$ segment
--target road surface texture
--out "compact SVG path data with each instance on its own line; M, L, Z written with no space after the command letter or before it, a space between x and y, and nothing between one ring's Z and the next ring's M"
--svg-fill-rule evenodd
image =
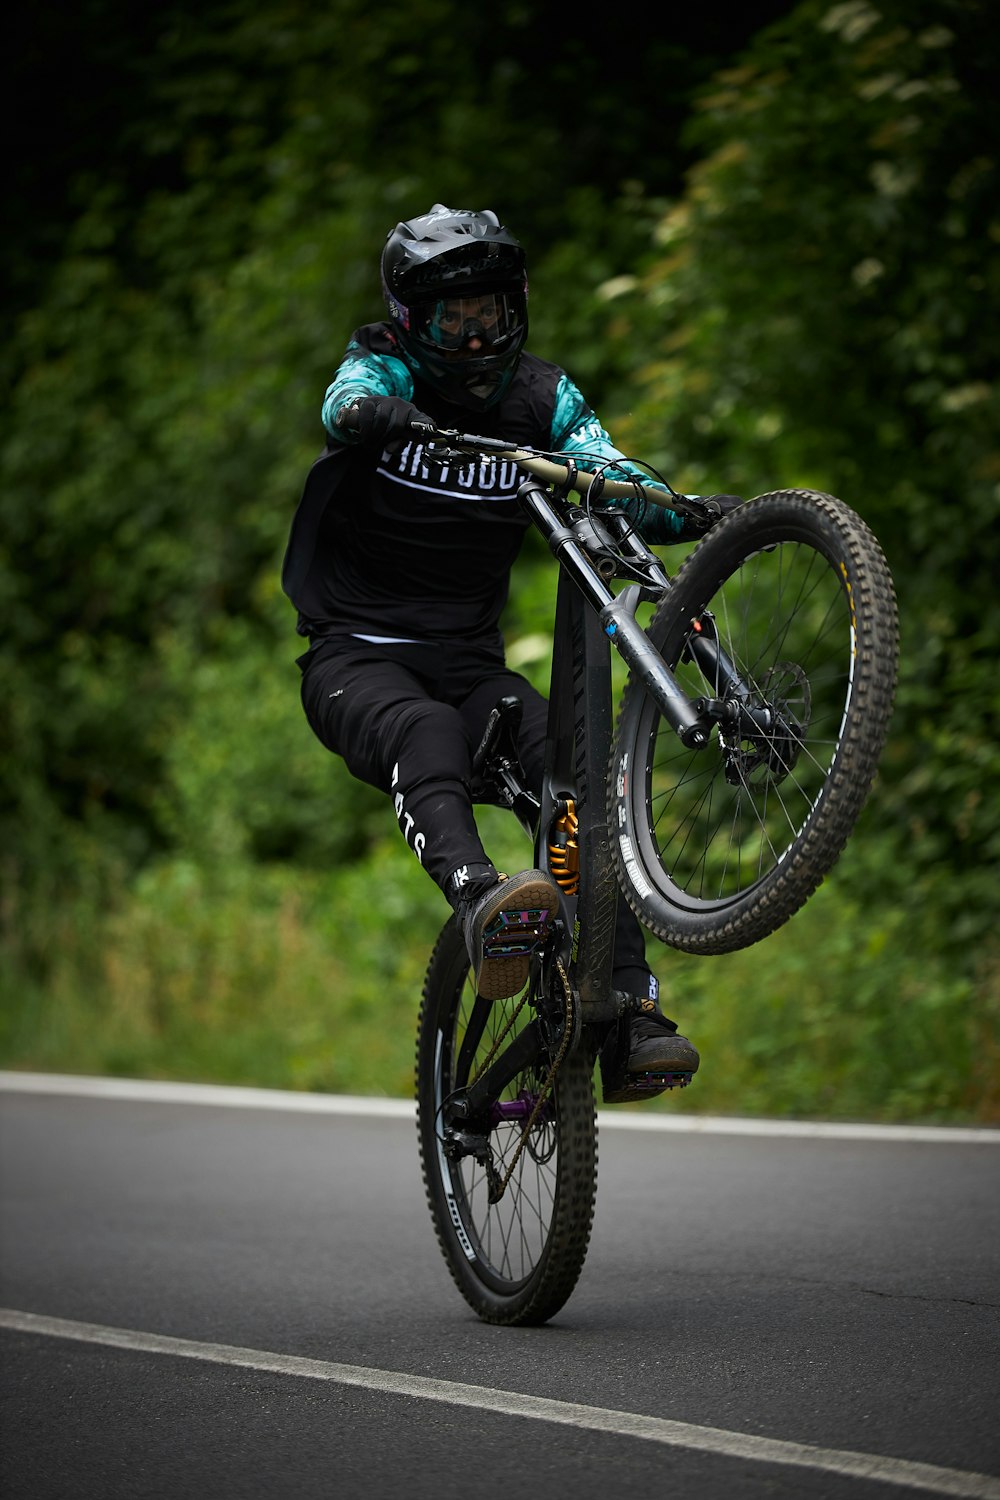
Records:
M1000 1132L818 1129L602 1111L600 1180L594 1233L584 1274L566 1308L545 1328L504 1330L481 1325L457 1294L436 1246L420 1183L412 1110L405 1104L0 1074L0 1321L4 1390L0 1492L5 1500L284 1497L433 1497L511 1495L749 1500L771 1496L858 1500L926 1494L1000 1498Z

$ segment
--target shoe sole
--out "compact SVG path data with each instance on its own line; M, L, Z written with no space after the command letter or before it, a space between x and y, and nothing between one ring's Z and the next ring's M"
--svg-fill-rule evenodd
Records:
M558 907L558 897L547 881L529 880L519 885L513 880L507 883L514 888L505 892L503 902L483 929L482 940L482 959L477 980L478 994L492 1001L509 998L519 993L527 983L531 955L548 939Z

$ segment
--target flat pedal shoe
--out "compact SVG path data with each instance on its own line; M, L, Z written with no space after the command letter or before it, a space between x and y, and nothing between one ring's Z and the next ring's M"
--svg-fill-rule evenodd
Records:
M531 956L549 937L559 909L559 889L548 875L538 870L529 870L512 877L506 877L476 900L464 916L463 926L478 993L488 1000L504 999L519 993L527 983Z
M601 1050L600 1061L603 1097L606 1103L641 1102L673 1088L682 1088L689 1084L700 1063L698 1051L687 1038L678 1034L676 1024L665 1017L649 1002L619 993L623 1008L619 1021L612 1029Z

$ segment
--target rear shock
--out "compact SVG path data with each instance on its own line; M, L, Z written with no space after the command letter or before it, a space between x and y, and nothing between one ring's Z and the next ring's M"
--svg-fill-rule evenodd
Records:
M579 846L578 839L579 823L574 801L569 799L559 804L557 813L550 827L548 846L550 872L563 893L574 897L579 892Z

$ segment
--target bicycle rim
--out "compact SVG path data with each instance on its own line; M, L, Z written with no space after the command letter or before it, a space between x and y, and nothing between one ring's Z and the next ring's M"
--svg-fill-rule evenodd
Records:
M459 1290L484 1321L509 1324L542 1323L563 1305L576 1283L586 1255L596 1186L596 1130L591 1065L578 1053L570 1053L562 1062L550 1095L524 1140L527 1119L541 1094L546 1068L530 1069L518 1074L497 1101L488 1140L489 1167L470 1153L456 1158L448 1149L446 1105L455 1090L466 1086L475 1076L499 1036L511 1022L518 999L487 1003L475 995L461 931L451 922L442 933L428 969L418 1032L417 1069L418 1128L425 1188L439 1243ZM506 1045L534 1015L527 1004L505 1037ZM490 1202L490 1187L510 1175L499 1201Z

